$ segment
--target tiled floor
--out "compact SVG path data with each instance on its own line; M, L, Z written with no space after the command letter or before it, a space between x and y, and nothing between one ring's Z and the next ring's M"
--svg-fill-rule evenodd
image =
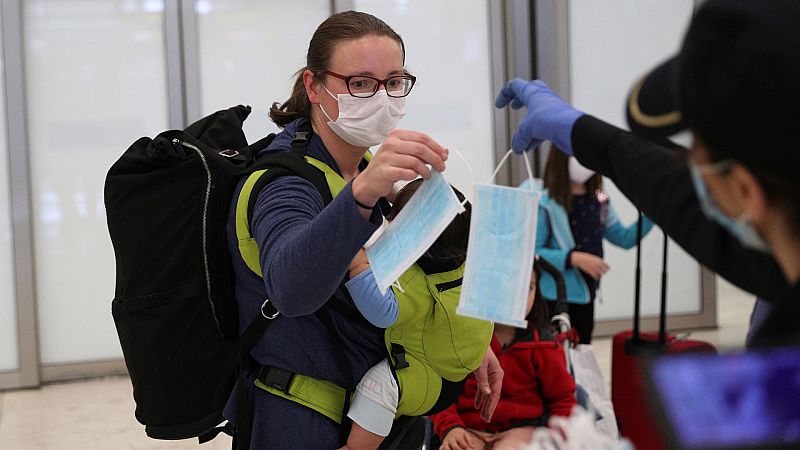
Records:
M178 442L155 441L146 437L142 427L134 420L130 381L126 378L111 378L49 385L36 390L13 391L0 393L0 449L27 450L54 449L198 449L196 441ZM713 342L721 349L734 349L743 347L750 312L754 298L721 281L718 285L719 295L719 329L694 332L691 337ZM595 340L593 345L601 368L609 380L610 364L610 342L608 338ZM230 449L230 438L223 435L200 449Z

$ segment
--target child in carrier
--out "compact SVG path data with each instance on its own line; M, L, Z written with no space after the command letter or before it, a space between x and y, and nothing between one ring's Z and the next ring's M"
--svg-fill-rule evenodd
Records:
M566 285L568 308L572 326L578 332L581 344L590 344L594 325L594 300L601 278L610 268L603 259L603 248L602 243L604 238L616 246L627 249L636 244L636 222L626 228L620 221L606 194L602 189L602 176L584 167L574 158L553 147L550 152L545 168L543 184L544 188L539 205L536 245L536 253L562 271ZM555 297L555 281L545 272L539 285L543 296L553 306ZM646 235L653 225L646 217L642 224L642 236Z
M527 307L529 324L527 330L507 325L495 324L491 347L497 356L504 371L504 376L500 402L490 423L485 423L479 418L478 411L473 407L477 384L474 377L470 376L456 403L444 411L429 417L433 423L434 431L441 439L441 450L485 450L518 449L530 442L536 426L545 426L548 416L569 416L576 402L574 381L567 369L565 355L551 328L547 326L549 313L546 304L537 292L536 281L541 275L534 270L531 281Z
M398 280L399 289L393 287L381 295L363 249L351 263L346 286L356 306L365 318L377 327L386 328L385 337L389 357L369 370L357 386L348 414L353 423L345 450L376 449L388 433L396 415L420 416L443 410L455 401L468 374L477 368L487 350L492 333L491 322L456 315L467 247L471 206L467 202L466 211L456 216L428 250ZM417 178L398 192L388 218L392 221L422 184L422 180ZM464 201L464 195L453 188L460 201Z

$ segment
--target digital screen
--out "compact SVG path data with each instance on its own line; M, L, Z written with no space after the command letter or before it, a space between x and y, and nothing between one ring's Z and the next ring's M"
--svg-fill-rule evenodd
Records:
M655 358L649 363L648 372L662 415L666 420L672 440L682 448L718 449L757 448L800 448L800 348L786 348L764 351L722 354L678 354Z

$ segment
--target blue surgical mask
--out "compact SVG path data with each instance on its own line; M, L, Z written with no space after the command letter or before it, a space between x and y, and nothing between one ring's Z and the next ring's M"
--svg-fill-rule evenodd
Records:
M440 172L432 170L430 179L424 181L408 202L377 239L366 250L370 265L378 285L382 293L422 256L459 213L464 211L464 207L449 184Z
M700 166L690 161L690 168L693 185L699 201L701 209L708 218L717 222L731 234L736 237L743 246L749 248L769 253L769 248L754 227L746 213L735 219L726 216L715 203L702 177L702 172L718 173L728 169L732 165L731 161L722 161Z
M528 325L525 319L534 253L539 193L534 191L532 182L530 189L508 187L491 184L475 184L465 271L459 302L458 314L524 328ZM526 157L526 164L531 178L529 165Z

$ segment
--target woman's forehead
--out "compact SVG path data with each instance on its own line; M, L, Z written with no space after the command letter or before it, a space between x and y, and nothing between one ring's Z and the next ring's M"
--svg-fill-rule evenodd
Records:
M403 74L403 55L399 42L387 36L368 35L360 38L344 40L338 43L335 47L331 58L330 69L345 75L361 74L381 78L395 74Z

